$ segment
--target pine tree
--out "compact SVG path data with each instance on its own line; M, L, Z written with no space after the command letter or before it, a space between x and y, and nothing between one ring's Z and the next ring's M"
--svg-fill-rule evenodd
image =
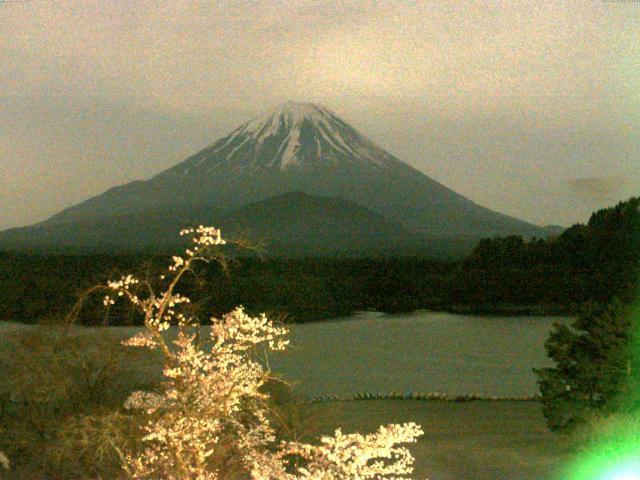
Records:
M556 366L552 368L535 369L542 396L543 411L550 429L555 430L570 429L595 414L605 414L636 407L640 398L638 390L638 359L635 330L636 324L632 309L616 300L607 305L589 303L571 324L556 324L545 345L549 356L555 361Z

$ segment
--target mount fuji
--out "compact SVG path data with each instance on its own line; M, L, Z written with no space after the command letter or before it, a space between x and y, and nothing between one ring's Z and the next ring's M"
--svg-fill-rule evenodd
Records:
M256 117L187 159L145 181L136 181L114 188L67 209L37 225L0 232L0 248L96 248L103 244L115 247L130 245L133 237L144 242L142 232L156 232L157 244L164 244L159 240L174 237L174 232L186 224L195 222L245 224L250 228L249 218L232 220L251 204L260 203L260 208L248 210L265 212L271 208L280 209L279 221L287 222L287 211L300 208L300 194L312 197L315 211L325 202L334 202L326 208L327 215L335 216L335 199L344 200L344 208L356 217L352 221L369 226L362 231L383 229L387 235L394 230L399 237L424 238L474 238L510 234L545 237L552 231L483 207L458 194L390 154L326 108L315 104L288 102L265 114ZM262 231L256 233L269 237L265 230L284 227L257 219ZM111 225L118 231L120 240L108 234ZM381 228L381 221L389 223L389 228ZM285 195L296 191L299 195Z

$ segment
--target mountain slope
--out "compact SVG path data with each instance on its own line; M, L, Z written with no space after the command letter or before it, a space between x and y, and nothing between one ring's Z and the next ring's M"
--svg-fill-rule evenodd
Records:
M463 236L476 238L514 233L526 236L548 236L548 230L485 208L456 193L388 153L325 108L310 104L289 102L268 113L242 125L225 137L173 167L146 181L138 181L117 187L57 214L36 228L40 232L43 226L86 224L100 220L106 224L118 218L138 218L140 222L151 212L181 212L188 219L194 211L213 205L218 211L229 211L276 196L295 191L317 196L341 198L358 204L414 233L429 236ZM128 235L122 225L117 225L123 236ZM0 246L7 235L0 235Z
M10 229L0 233L0 250L8 250L56 253L100 252L132 251L154 249L166 250L175 248L180 240L178 233L180 229L205 223L209 223L221 215L220 211L213 206L202 205L148 210L144 212L118 213L111 216L97 216L67 221L44 222L28 227Z
M237 210L223 213L210 206L197 209L126 214L71 223L45 223L32 227L11 230L4 233L0 246L7 249L21 249L27 242L34 251L64 252L93 251L170 250L187 244L177 233L181 228L201 224L211 224L222 228L226 238L244 238L252 243L262 245L265 255L329 255L427 252L428 242L424 237L413 233L357 204L342 199L312 196L299 192L293 192L246 205Z
M300 192L292 192L247 205L228 215L223 215L220 219L220 223L230 236L246 236L249 240L265 244L267 253L288 255L295 254L314 254L395 253L400 253L424 247L425 239L421 236L413 233L375 213L352 202L336 198L311 196Z

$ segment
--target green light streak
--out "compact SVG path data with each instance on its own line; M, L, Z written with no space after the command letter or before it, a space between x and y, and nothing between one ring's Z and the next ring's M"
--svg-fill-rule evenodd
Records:
M569 469L570 473L562 478L566 480L640 480L640 439L634 438L615 441L611 444L601 444L580 456L573 466Z
M597 439L585 450L577 456L560 480L640 480L640 413L636 407L625 413L615 414L597 429L598 433ZM637 359L640 355L640 297L638 297L630 313L633 323L634 334L631 341L633 355L637 358L632 364L640 365ZM640 387L637 382L630 381L628 385L629 389L629 395L638 398L637 392L632 391ZM629 373L629 380L638 377Z

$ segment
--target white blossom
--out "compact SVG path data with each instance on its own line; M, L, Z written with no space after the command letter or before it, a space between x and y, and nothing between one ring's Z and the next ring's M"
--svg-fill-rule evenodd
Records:
M413 470L413 458L408 449L404 447L397 447L398 443L412 443L424 433L421 428L413 422L402 425L381 426L377 432L369 435L353 434L344 434L338 429L333 437L322 437L320 446L296 443L284 445L284 452L301 457L307 461L306 465L299 468L299 478L313 480L344 479L373 479L386 478L403 479L402 475L410 474Z
M265 394L261 389L271 374L253 358L255 349L282 350L287 346L286 329L275 325L263 314L252 317L240 306L219 319L213 318L208 341L197 344L195 333L189 333L190 318L179 311L190 299L173 291L179 277L190 268L193 261L203 259L209 249L226 244L217 228L201 226L180 231L180 235L191 235L196 247L186 252L188 258L175 256L168 269L173 278L166 292L140 299L127 289L138 281L130 275L109 283L109 287L141 309L145 316L146 330L122 342L128 346L162 349L165 360L163 373L166 380L161 392L133 392L124 404L126 409L140 409L147 417L141 451L124 452L125 468L136 479L186 479L211 480L241 477L257 480L294 480L401 479L412 472L413 458L407 449L397 444L414 442L423 432L417 424L389 425L370 435L344 434L338 429L332 437L321 437L319 445L290 442L277 443L275 430L270 423ZM171 349L167 344L163 333L174 320L180 327ZM300 465L292 463L293 456L303 461Z
M121 343L126 346L142 347L151 348L157 348L157 343L153 338L150 332L140 332L126 340Z

